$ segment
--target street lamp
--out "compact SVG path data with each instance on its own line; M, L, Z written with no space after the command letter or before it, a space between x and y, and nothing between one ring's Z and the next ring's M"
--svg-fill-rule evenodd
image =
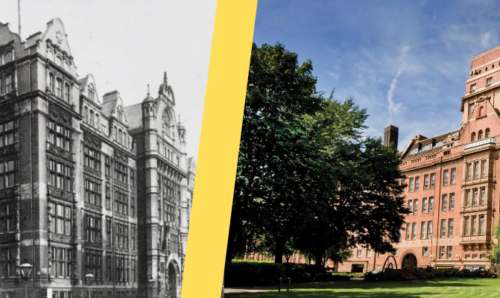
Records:
M90 286L88 288L88 297L90 298L90 293L91 289L90 285L91 287L94 277L94 275L90 273L86 275L85 274L85 279L86 285Z
M27 282L30 276L33 266L30 264L26 262L27 263L24 263L19 266L20 268L21 274L22 276L25 280L26 281L25 286L25 297L27 298Z

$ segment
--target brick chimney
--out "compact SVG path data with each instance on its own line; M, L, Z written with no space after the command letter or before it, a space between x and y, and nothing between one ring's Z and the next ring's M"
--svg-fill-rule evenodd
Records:
M384 137L383 142L384 146L389 146L389 144L393 142L395 146L396 150L398 146L398 142L399 128L395 126L391 125L388 126L384 128Z

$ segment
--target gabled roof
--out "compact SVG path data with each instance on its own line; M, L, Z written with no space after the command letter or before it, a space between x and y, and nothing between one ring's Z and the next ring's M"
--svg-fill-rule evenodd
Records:
M129 130L133 130L142 127L142 105L143 104L139 103L134 105L125 107L124 110L125 115L128 121L129 129Z
M444 144L444 141L451 135L455 134L459 132L459 129L454 131L448 132L431 138L427 138L421 135L417 135L412 139L410 143L407 147L402 153L402 159L410 155L416 154L422 152L428 152L433 151L437 149L441 149Z

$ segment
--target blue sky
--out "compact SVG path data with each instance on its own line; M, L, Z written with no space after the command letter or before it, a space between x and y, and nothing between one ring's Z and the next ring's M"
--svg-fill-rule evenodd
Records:
M430 137L460 128L461 120L460 105L473 56L500 44L500 2L476 0L446 1L388 1L374 0L370 1L298 0L260 0L258 4L254 38L256 45L282 43L288 50L298 53L301 62L309 58L313 62L314 74L318 79L317 89L329 93L335 89L334 97L340 100L352 97L359 106L367 109L368 113L366 136L381 137L385 126L392 124L400 127L399 150L403 150L414 135L419 134Z

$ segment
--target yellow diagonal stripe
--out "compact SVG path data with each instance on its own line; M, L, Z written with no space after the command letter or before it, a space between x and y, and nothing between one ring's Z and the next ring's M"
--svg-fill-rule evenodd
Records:
M181 298L203 298L220 297L221 291L227 242L241 129L253 34L257 4L257 0L218 0L214 28L200 144L192 210Z

